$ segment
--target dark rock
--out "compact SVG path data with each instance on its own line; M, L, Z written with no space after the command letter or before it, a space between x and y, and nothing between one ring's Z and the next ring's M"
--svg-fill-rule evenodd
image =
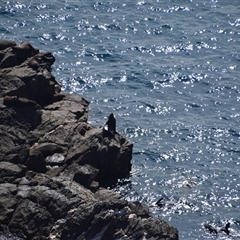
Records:
M93 181L94 179L95 181L97 174L98 176L99 170L89 165L86 164L80 168L79 171L74 174L73 180L86 187L89 187Z
M139 202L133 202L129 203L129 204L133 210L135 214L136 213L139 216L143 218L149 218L151 216L149 210L149 208L145 205L144 205Z
M53 220L51 216L44 206L42 206L27 199L23 199L25 200L20 201L16 208L14 213L8 226L11 232L16 234L21 237L29 239L42 239L46 239L46 233L49 232L49 224L53 223ZM36 238L36 236L40 237Z
M100 182L106 181L108 179L117 179L124 176L128 175L131 169L131 162L128 160L131 159L132 154L132 150L133 144L126 140L122 143L123 136L119 134L115 134L115 139L106 137L104 137L102 128L91 128L83 135L85 136L80 135L78 141L75 145L70 148L70 151L66 159L67 162L77 161L80 165L89 164L99 169L99 175L97 180Z
M7 162L11 162L17 164L21 163L21 160L18 154L10 154L6 156L5 161Z
M92 182L89 187L90 190L94 192L96 192L99 188L99 182L93 181Z
M92 203L87 203L81 204L76 208L68 212L65 218L56 222L51 231L49 238L68 239L116 239L116 235L121 239L140 239L144 238L149 239L152 237L152 239L178 239L178 235L177 230L161 220L154 220L150 218L143 219L133 212L125 200L118 200L113 200L103 201ZM161 230L167 231L164 234Z
M169 224L164 221L160 219L156 219L148 218L145 222L144 220L143 228L146 229L147 232L146 237L148 239L151 237L153 237L153 239L166 240L174 239L178 239L178 232L175 227L170 227Z
M0 182L2 183L7 182L11 183L12 182L17 178L24 176L26 169L24 166L19 167L21 166L8 162L1 162L0 167L0 177L1 175Z
M121 199L121 196L117 193L113 191L103 188L99 188L97 192L95 193L95 197L101 201L107 200L105 199L112 200Z
M66 167L66 165L64 165L59 167L57 166L58 167L55 166L49 169L46 173L47 176L51 177L55 177L62 173ZM47 167L49 167L48 165Z
M16 64L17 64L16 54L13 52L12 48L10 49L6 49L8 50L4 55L1 61L0 66L1 68L5 68L12 67Z
M118 194L101 186L109 186L111 182L128 175L131 169L131 161L133 144L120 133L109 134L100 127L93 126L87 122L89 102L82 97L69 94L60 94L62 88L50 71L55 59L50 52L41 53L27 42L15 47L11 42L9 47L0 49L0 196L0 231L0 235L26 239L142 239L165 239L174 240L178 239L177 229L159 219L152 219L148 207L138 202L127 202Z
M17 187L15 184L5 183L1 183L0 186L0 197L1 195L0 202L0 223L3 224L8 225L9 221L11 218L15 210L17 203L17 201L15 197L14 196L16 195L17 191Z
M72 179L76 182L86 187L89 187L96 178L99 172L99 170L90 165L86 164L82 166L81 166L77 164L71 164L66 170L63 174L63 175L72 176Z
M0 96L3 97L6 95L14 96L22 96L26 95L25 86L25 85L24 81L23 81L15 75L13 74L12 70L8 69L10 70L0 70L1 74L0 75L0 83L1 81L0 88Z
M49 114L49 111L54 112L65 117L67 118L61 118L61 120L66 120L64 121L71 120L78 120L86 122L88 117L88 108L89 102L85 100L85 99L81 97L68 94L67 94L61 99L64 101L57 101L50 104L43 109L46 110L46 113Z
M3 240L26 240L22 238L21 238L14 234L7 231L3 232L0 232L0 239Z

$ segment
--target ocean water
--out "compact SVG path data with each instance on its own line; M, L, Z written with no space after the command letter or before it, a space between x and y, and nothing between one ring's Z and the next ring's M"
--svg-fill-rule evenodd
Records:
M53 0L49 1L33 0L11 0L0 3L0 38L12 39L18 43L28 41L41 50L53 52L56 59L53 69L53 73L62 85L64 91L80 95L90 101L89 121L95 125L103 125L112 111L117 119L117 130L127 136L134 144L131 174L128 178L121 180L112 187L127 199L133 201L138 200L148 205L153 215L162 218L178 228L180 240L207 239L240 239L240 83L239 79L240 59L240 0L167 0L125 1ZM229 237L223 231L216 236L204 230L202 223L208 223L219 229L227 223L231 223ZM157 206L156 202L162 198L162 206Z

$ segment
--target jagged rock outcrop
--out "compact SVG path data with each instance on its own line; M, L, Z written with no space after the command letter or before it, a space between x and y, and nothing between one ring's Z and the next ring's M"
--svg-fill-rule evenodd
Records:
M87 123L89 102L80 96L60 93L61 86L51 73L51 66L55 60L51 53L40 52L30 44L25 42L18 46L13 42L0 41L0 197L0 235L8 239L68 239L178 239L178 230L161 220L152 218L147 207L139 203L128 202L112 191L100 187L108 181L127 176L131 169L131 161L133 144L120 133L116 133L114 137L99 127Z

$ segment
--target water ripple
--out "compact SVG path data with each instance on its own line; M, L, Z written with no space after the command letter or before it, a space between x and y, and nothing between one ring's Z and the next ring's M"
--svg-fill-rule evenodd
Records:
M240 99L239 66L240 57L239 42L239 0L227 1L140 1L70 1L65 0L42 2L21 0L17 1L10 0L0 6L0 38L12 39L19 43L24 40L32 42L35 47L45 51L52 51L56 59L53 69L54 74L63 86L63 90L84 96L90 103L89 120L92 124L103 126L109 113L114 112L117 119L117 130L134 142L133 155L133 168L129 177L112 186L129 200L138 200L149 205L154 216L164 218L179 229L180 239L211 239L216 238L202 228L203 223L208 223L219 229L227 222L231 222L231 235L219 233L217 239L238 239L240 234L239 202L239 168L240 112L239 103Z

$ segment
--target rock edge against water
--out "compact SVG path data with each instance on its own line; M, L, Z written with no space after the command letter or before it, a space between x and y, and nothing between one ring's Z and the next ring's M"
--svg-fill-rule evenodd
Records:
M101 187L105 183L128 175L131 169L131 161L133 144L120 133L116 133L114 137L101 127L91 125L87 122L89 102L82 97L69 94L61 94L61 87L51 72L51 67L55 60L54 56L49 52L41 52L30 44L25 42L19 45L14 42L0 39L0 173L0 238L9 239L161 239L178 240L178 230L162 220L152 218L147 207L139 202L129 202L123 199L115 192Z

